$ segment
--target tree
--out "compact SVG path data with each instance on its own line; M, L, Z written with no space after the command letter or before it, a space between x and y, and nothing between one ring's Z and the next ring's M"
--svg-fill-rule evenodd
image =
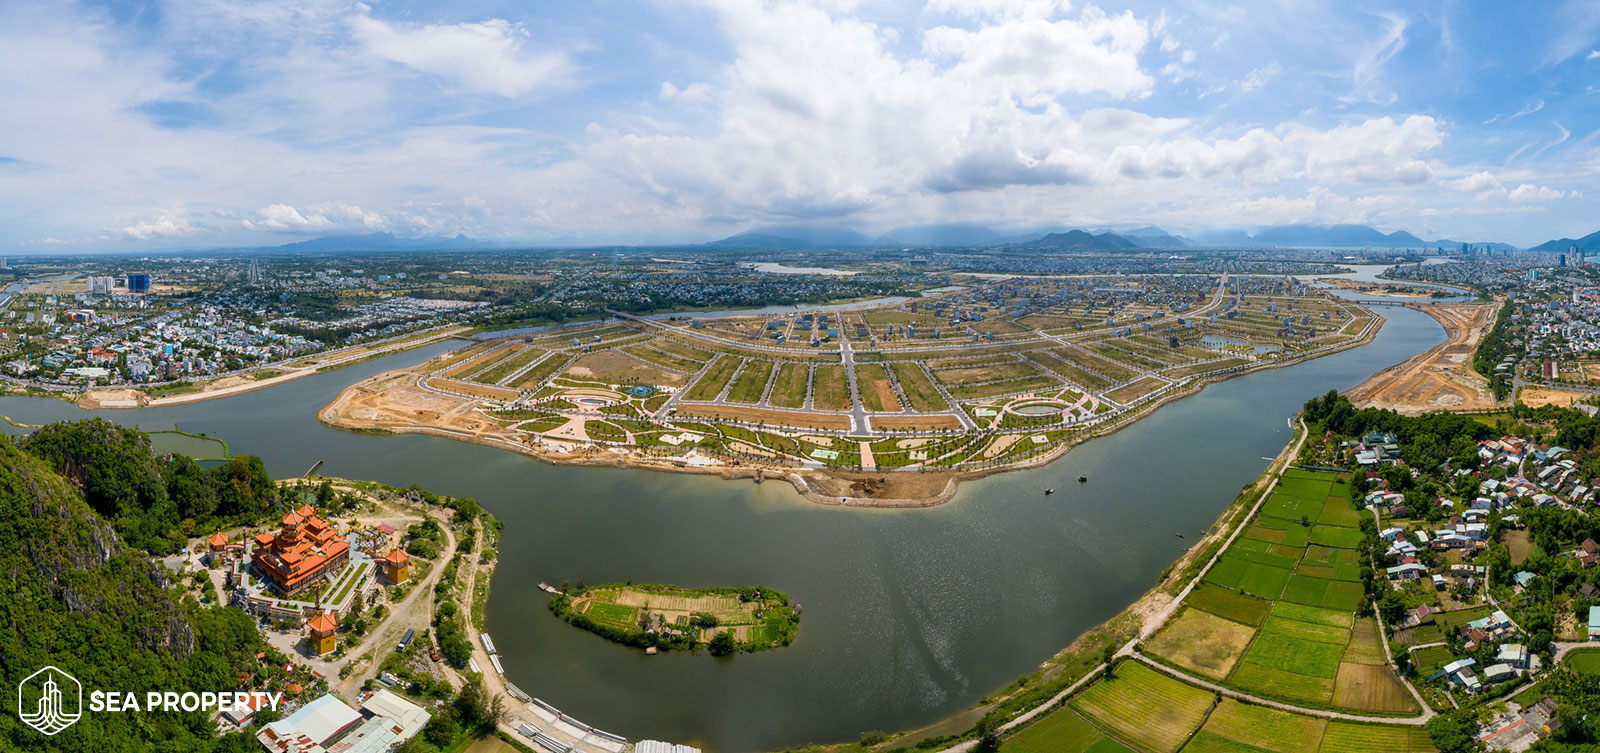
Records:
M986 753L992 753L999 750L1000 742L997 722L986 714L975 726L973 731L977 738L976 750Z
M736 645L731 630L723 630L713 637L709 643L709 652L714 656L727 656L732 654L736 649Z
M1477 749L1474 733L1475 725L1467 710L1453 710L1430 719L1425 726L1435 746L1443 753L1474 753Z
M463 685L453 704L454 709L462 724L472 727L478 726L488 723L489 711L489 702L479 682L469 681Z
M447 710L439 710L429 721L423 730L422 737L435 746L444 747L453 741L459 736L461 731L460 726L453 713Z

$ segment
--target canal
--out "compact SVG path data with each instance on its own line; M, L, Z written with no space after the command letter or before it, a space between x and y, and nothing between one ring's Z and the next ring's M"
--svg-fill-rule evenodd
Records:
M1091 441L1046 467L964 483L952 503L922 510L839 509L806 503L786 485L624 469L552 466L505 452L435 437L358 435L323 427L314 414L347 385L382 371L416 363L455 346L446 342L225 399L160 408L96 413L120 423L223 437L234 452L259 454L275 476L299 475L323 459L321 472L476 498L506 524L487 620L512 682L587 723L628 736L690 742L721 751L751 751L856 739L865 731L917 727L959 710L1034 668L1086 629L1114 615L1142 594L1277 452L1291 435L1285 419L1313 395L1354 386L1367 376L1444 340L1441 328L1422 312L1390 307L1387 323L1370 345L1295 366L1258 372L1208 387L1110 436ZM538 581L764 585L785 590L805 608L798 639L787 649L724 659L680 653L646 656L566 625L549 615ZM0 412L26 424L84 417L90 413L55 399L0 397Z

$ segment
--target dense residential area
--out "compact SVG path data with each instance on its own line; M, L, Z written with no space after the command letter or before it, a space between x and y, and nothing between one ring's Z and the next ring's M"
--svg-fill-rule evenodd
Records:
M1304 416L1314 435L1301 454L1304 462L1357 468L1352 492L1370 515L1361 522L1370 534L1371 568L1365 575L1370 596L1389 633L1395 665L1440 715L1430 728L1450 727L1456 739L1475 740L1491 749L1521 750L1538 743L1549 749L1598 739L1589 721L1600 685L1600 546L1600 517L1593 507L1600 451L1596 420L1580 411L1550 407L1474 416L1436 414L1408 418L1386 411L1354 409L1344 397L1333 393L1307 403Z

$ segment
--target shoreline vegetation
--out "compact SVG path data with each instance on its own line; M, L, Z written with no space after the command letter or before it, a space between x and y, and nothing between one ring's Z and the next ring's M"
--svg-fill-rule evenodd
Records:
M628 583L561 589L551 597L549 609L565 622L617 643L648 651L707 649L712 656L728 656L735 652L756 652L784 647L792 644L800 619L800 605L793 604L786 593L766 587L723 588L687 588L664 584L636 584Z
M483 343L423 365L381 373L348 387L317 413L326 426L359 433L426 434L507 450L556 465L607 466L714 475L727 480L786 480L805 500L824 505L895 508L932 507L953 500L961 481L1043 466L1065 455L1077 444L1116 432L1171 402L1193 395L1208 385L1257 371L1299 364L1371 343L1387 320L1369 310L1355 306L1367 319L1357 335L1313 352L1246 361L1223 371L1173 380L1126 403L1122 411L1106 419L1052 425L1009 410L1028 402L1072 400L1049 392L1007 397L985 416L982 405L961 404L969 418L993 423L973 429L930 427L870 436L835 428L795 428L671 412L665 392L634 400L617 385L594 381L575 387L552 387L553 377L598 354L568 355L558 350L524 361L512 343ZM952 448L978 458L962 467L926 460L903 465L888 458L915 453L915 447ZM494 371L496 357L518 368L497 387L477 387L454 378L471 369ZM485 403L508 398L520 383L538 410L497 411ZM829 457L847 455L859 464L845 469L809 460L818 454L810 441L827 442ZM729 367L724 392L733 395L750 366ZM767 394L776 394L784 369L778 367L763 377ZM820 385L799 393L806 405L824 391ZM597 410L580 404L583 398L606 403ZM535 339L523 352L553 346ZM677 437L715 440L679 445ZM858 357L856 369L877 364ZM811 366L820 374L826 363Z

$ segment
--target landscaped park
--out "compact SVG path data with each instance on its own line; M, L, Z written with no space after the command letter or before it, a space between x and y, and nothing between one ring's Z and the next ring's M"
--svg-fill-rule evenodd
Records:
M621 462L726 472L735 467L773 471L981 473L1050 459L1071 445L1212 381L1353 346L1371 335L1379 321L1367 311L1289 278L1120 277L993 281L897 304L831 313L644 319L629 317L501 338L483 337L413 368L379 375L348 389L319 414L326 423L355 430L433 432L568 462ZM857 478L850 489L826 494L932 496L932 491L891 491L895 483L865 484Z

